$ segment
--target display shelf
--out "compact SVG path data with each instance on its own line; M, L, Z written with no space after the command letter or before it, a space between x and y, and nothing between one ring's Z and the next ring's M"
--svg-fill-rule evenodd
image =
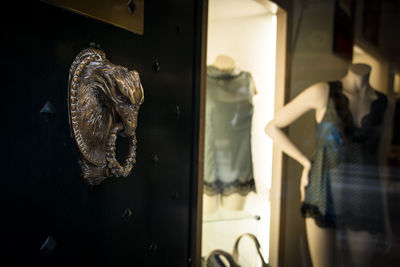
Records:
M219 209L213 213L209 214L204 214L203 217L203 223L211 223L229 221L251 220L259 221L261 218L259 215L250 213L250 212L244 210L242 211L231 211L220 208L221 209Z

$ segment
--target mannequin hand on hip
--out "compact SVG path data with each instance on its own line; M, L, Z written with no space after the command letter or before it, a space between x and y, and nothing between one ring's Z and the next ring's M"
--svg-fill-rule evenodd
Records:
M305 189L307 186L309 182L309 174L311 166L311 163L309 163L304 165L301 178L300 187L301 198L301 202L303 202L305 197Z

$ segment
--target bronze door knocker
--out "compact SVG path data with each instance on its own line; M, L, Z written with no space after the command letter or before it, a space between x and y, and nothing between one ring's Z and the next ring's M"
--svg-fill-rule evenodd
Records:
M136 137L135 133L139 108L144 100L144 94L138 72L129 70L124 67L112 64L106 57L105 53L99 49L88 48L78 54L70 67L68 95L69 117L72 135L77 147L81 158L82 176L90 185L97 185L108 177L125 177L129 175L136 160ZM129 152L127 157L122 165L116 160L116 143L117 135L122 131L130 139Z

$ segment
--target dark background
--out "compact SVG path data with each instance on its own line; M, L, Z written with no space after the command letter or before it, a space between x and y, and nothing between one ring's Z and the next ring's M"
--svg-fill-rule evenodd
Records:
M120 28L38 1L30 3L18 2L11 7L3 8L1 28L1 118L2 161L0 195L0 266L185 266L193 262L195 202L197 179L197 148L198 98L196 93L199 48L196 41L200 32L199 15L199 4L195 1L184 0L180 1L145 1L145 22L143 37ZM82 50L89 47L91 42L100 46L112 63L137 70L140 75L145 94L145 100L139 113L137 136L138 141L137 162L130 176L124 179L110 178L97 187L89 187L81 177L77 151L71 137L67 109L68 72L73 59ZM50 116L39 113L48 100L54 107L56 113ZM118 143L118 151L124 153L124 140ZM57 243L54 248L46 241L49 237ZM156 59L159 63L159 71L153 66Z

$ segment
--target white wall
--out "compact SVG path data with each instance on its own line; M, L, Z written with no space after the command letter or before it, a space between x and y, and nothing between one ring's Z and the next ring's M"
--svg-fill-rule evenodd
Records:
M264 128L267 122L272 119L274 108L276 32L276 16L268 12L265 7L252 0L210 0L209 5L207 60L208 65L212 64L218 55L225 54L234 58L237 66L242 70L248 71L252 74L256 84L258 94L254 99L254 110L252 132L252 148L254 173L257 190L257 194L252 193L248 195L244 214L256 214L261 216L261 220L248 219L234 222L233 221L205 223L203 227L203 255L207 255L210 250L217 248L231 251L234 241L241 233L250 232L256 234L261 244L264 256L268 259L270 210L269 191L271 185L272 141L264 134ZM250 253L254 254L255 250L253 246L246 246ZM252 262L244 266L255 266Z
M389 83L389 66L386 61L382 59L380 60L367 53L359 47L355 45L353 51L353 63L362 63L367 64L371 66L370 83L373 88L388 95L389 89L388 87Z

